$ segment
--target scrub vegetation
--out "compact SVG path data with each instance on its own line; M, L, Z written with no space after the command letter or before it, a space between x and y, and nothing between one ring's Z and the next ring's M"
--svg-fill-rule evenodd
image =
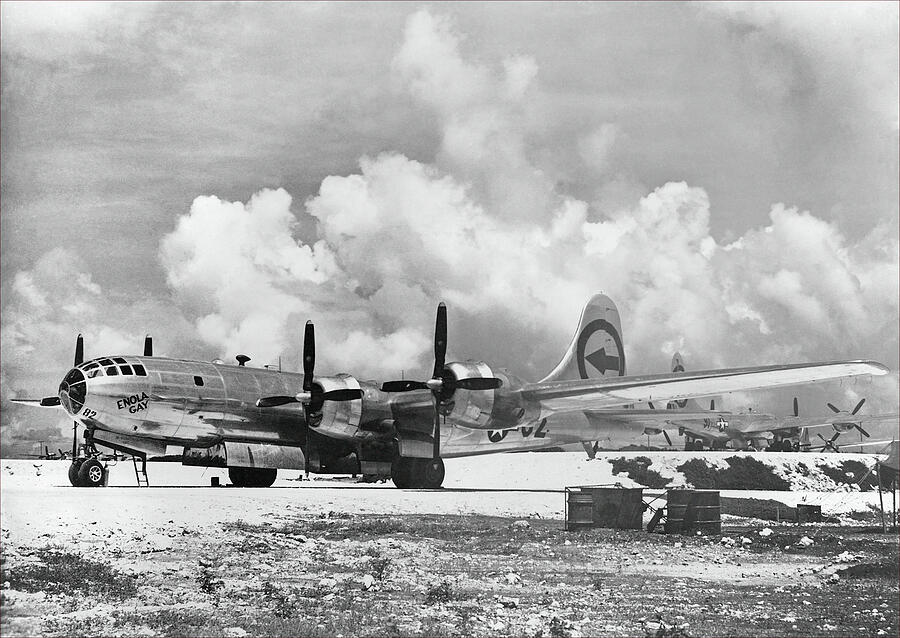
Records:
M877 488L878 484L878 478L876 473L872 471L863 463L857 460L852 459L842 460L840 466L836 467L824 464L819 465L818 469L837 484L840 485L858 486L861 491L870 491Z
M285 516L277 523L235 522L212 538L190 533L173 536L163 550L124 543L104 556L105 544L91 558L49 547L27 556L20 551L4 562L3 635L82 636L109 635L201 636L580 636L814 635L823 636L869 636L898 634L897 537L854 527L778 526L762 534L762 526L730 521L723 528L729 544L716 537L651 534L638 530L588 529L565 532L561 521L478 516L384 515ZM837 610L824 625L820 610Z
M693 458L678 466L677 470L683 474L688 483L696 489L790 491L790 483L776 474L771 467L750 456L733 456L727 458L728 468L722 468L710 464L707 460L700 458Z
M53 594L80 592L84 594L124 599L134 596L138 590L133 576L121 574L106 563L86 558L78 554L51 547L46 547L35 552L36 563L23 565L10 569L5 569L1 579L11 588L27 592L45 592Z
M648 468L652 463L650 458L643 456L628 458L612 458L607 460L612 466L614 475L624 473L632 480L640 484L650 488L663 488L669 485L671 480L664 477L656 471Z

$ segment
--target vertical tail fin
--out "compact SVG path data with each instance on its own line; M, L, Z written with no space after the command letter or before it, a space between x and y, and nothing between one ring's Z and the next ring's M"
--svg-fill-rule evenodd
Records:
M667 405L667 409L686 409L690 411L704 411L708 408L699 401L694 399L688 400L670 401ZM681 354L677 352L673 356L671 366L672 373L685 372L684 360ZM711 398L709 402L709 411L716 411L716 402L715 398Z
M542 381L550 381L594 378L608 376L624 376L626 368L619 314L615 304L609 297L603 294L597 294L590 299L584 307L574 336L563 358L557 365Z

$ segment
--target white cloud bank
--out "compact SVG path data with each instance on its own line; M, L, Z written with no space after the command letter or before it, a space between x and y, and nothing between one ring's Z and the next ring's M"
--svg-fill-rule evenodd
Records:
M438 118L441 148L432 162L416 161L394 151L360 159L358 174L325 177L317 195L298 207L284 189L259 191L246 204L199 196L159 248L181 322L178 329L199 337L223 358L244 351L260 365L287 353L286 368L298 360L300 330L306 317L317 322L319 370L391 378L404 369L409 376L429 368L434 307L442 299L450 306L450 353L460 358L480 357L536 379L555 363L570 337L581 306L590 294L605 290L619 304L631 372L664 370L674 349L681 350L693 367L872 357L897 368L900 262L898 237L879 228L851 245L832 223L782 202L772 205L768 224L722 244L709 234L715 207L701 186L669 181L627 204L583 200L568 193L541 166L560 149L550 149L540 111L539 70L534 60L516 54L494 67L464 59L460 39L448 21L422 9L410 17L394 66L399 83ZM123 310L120 323L109 322L101 292L70 255L54 252L14 278L13 301L4 311L3 352L5 373L9 368L7 355L24 358L43 348L41 360L69 358L73 315L97 335L97 345L114 350L139 341L142 333L121 329L135 322ZM601 175L620 140L614 125L587 128L569 151L586 172ZM616 188L614 180L596 189ZM896 387L887 393L895 405Z

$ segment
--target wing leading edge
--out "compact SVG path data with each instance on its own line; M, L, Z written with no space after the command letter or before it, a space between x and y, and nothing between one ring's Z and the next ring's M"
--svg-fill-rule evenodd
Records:
M540 382L526 385L520 391L524 399L540 401L543 407L552 410L578 410L622 406L636 403L696 398L732 392L808 383L862 375L883 375L889 373L889 368L877 362L859 360L722 369L692 372Z

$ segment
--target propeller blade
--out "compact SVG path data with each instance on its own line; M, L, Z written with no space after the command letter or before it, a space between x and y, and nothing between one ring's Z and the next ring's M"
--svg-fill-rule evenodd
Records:
M834 412L836 413L840 413L840 410L832 404L830 403L825 404Z
M76 340L76 346L74 360L74 365L77 366L83 362L84 358L84 353L83 336L79 333Z
M423 390L428 389L428 386L423 382L412 380L399 380L395 381L390 381L382 383L381 390L384 392L405 392L415 390Z
M433 433L433 459L437 460L440 459L440 416L439 411L440 395L440 391L432 391L433 401L434 428Z
M149 357L153 357L153 353L152 336L150 335L145 335L144 345L143 356Z
M311 321L307 321L305 327L303 349L303 371L304 375L302 388L304 392L309 392L312 388L315 360L315 342L314 325Z
M799 415L799 407L798 398L794 396L793 401L793 415L796 417L800 416Z
M296 398L292 396L274 396L261 398L256 401L256 406L261 408L274 407L290 403L297 402Z
M77 432L78 422L73 420L73 437L72 452L72 456L73 462L77 455Z
M832 443L837 440L838 436L839 437L841 433L842 432L836 431L832 437L831 436L830 442L832 442Z
M866 401L865 397L858 402L858 403L852 411L851 410L851 415L855 415L861 408Z
M468 390L491 390L500 388L502 384L502 380L495 378L468 378L464 379L458 379L455 384L457 388Z
M655 408L655 407L652 402L648 401L648 403L649 409L654 410Z
M713 411L715 410L715 400L713 399L711 399L710 404L710 410Z
M362 390L358 389L338 389L325 392L321 395L321 400L336 401L349 401L357 399L361 399L363 395Z
M870 435L867 431L862 428L860 424L854 424L854 427L862 434L867 438L871 437L870 436Z
M821 434L821 433L816 432L817 436L823 441L827 442L828 440L824 438Z
M663 430L662 432L667 442L667 443L670 447L673 445L670 437L667 431Z
M50 397L45 397L40 400L40 407L54 407L60 405L60 400L58 396L52 396Z
M447 344L447 314L446 305L442 302L440 302L437 309L435 328L434 345L434 356L435 358L432 378L440 378L443 374Z

